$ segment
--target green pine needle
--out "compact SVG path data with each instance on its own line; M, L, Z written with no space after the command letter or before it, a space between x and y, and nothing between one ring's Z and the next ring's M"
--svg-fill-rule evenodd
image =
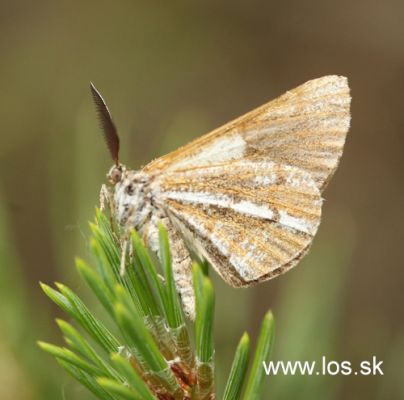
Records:
M269 359L272 349L274 337L274 319L271 311L268 311L263 320L254 357L253 362L244 396L244 400L259 400L265 375L263 366L263 362Z
M135 370L127 359L118 354L113 354L111 357L111 361L113 365L120 374L125 377L126 382L140 395L143 400L153 400L154 398L147 385L146 384Z
M116 400L96 382L96 379L82 370L76 367L71 364L60 359L56 358L57 361L62 368L63 368L72 376L79 382L95 395L98 399L103 400Z
M241 398L241 394L243 385L247 371L249 358L250 346L250 340L248 334L244 333L241 339L237 348L231 369L230 373L223 396L223 400L237 400Z
M120 383L108 378L100 377L96 379L97 383L107 391L115 396L120 399L127 400L143 400L141 396L140 396L128 387Z

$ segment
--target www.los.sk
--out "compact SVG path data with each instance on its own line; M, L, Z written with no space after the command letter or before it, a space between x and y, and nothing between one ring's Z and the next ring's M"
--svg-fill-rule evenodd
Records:
M384 375L382 368L383 361L377 360L376 356L373 356L371 360L365 360L360 362L358 368L355 369L350 361L341 361L327 360L325 356L323 356L320 363L313 361L275 361L263 362L263 367L266 375L325 375L329 375L333 376L338 375L361 375L365 376L370 375Z

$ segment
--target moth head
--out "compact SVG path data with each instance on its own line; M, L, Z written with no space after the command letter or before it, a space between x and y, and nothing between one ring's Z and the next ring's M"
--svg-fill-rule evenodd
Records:
M119 162L119 137L110 112L102 96L91 82L90 88L101 124L104 138L114 163L107 175L108 180L114 187L113 201L115 210L113 210L119 224L124 225L131 225L131 227L140 227L147 217L149 212L149 207L144 207L147 202L146 189L148 178L145 173L128 170L124 165ZM108 190L111 195L113 193Z
M107 178L109 182L113 185L115 185L123 180L126 171L126 167L122 164L117 164L119 165L113 165L107 174Z

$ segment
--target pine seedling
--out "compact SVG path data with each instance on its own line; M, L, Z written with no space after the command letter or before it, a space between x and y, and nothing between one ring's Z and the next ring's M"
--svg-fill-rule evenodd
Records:
M211 400L216 398L215 377L214 316L215 297L212 282L206 275L204 266L195 263L193 267L193 277L196 300L196 319L193 325L187 324L174 281L168 237L163 226L159 231L161 265L150 254L137 233L133 231L131 237L133 253L129 259L125 275L120 275L120 245L113 232L108 217L97 210L95 223L90 225L92 233L90 248L95 260L94 268L81 259L76 260L77 271L105 309L115 328L113 332L108 328L111 324L97 318L74 291L58 282L55 289L41 283L42 290L53 301L74 321L75 325L60 319L56 321L63 335L66 347L57 346L43 342L37 342L43 350L52 355L63 368L100 400L187 400ZM250 342L248 334L244 333L237 348L223 396L223 400L259 400L262 389L264 372L262 362L268 360L272 348L274 327L272 313L268 312L264 318L249 374ZM195 336L195 344L190 340Z

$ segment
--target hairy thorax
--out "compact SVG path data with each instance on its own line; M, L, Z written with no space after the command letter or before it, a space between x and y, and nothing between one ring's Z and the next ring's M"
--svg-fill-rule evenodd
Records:
M141 230L144 224L150 219L153 209L151 192L150 191L150 180L148 175L140 171L123 170L121 179L115 186L114 200L116 220L121 225Z

